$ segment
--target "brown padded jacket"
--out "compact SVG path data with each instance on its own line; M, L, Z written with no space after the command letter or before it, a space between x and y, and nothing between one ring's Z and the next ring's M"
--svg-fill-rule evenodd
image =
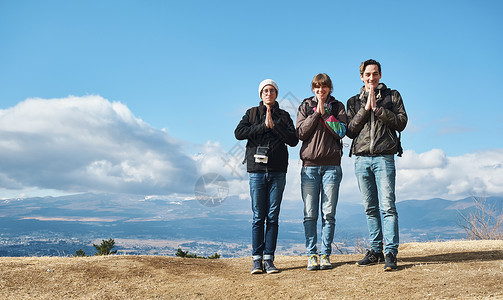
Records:
M346 131L347 118L344 106L344 104L340 102L330 95L325 104L325 111L322 113L316 111L318 103L315 96L305 99L299 107L296 124L296 130L298 138L303 142L300 151L300 157L303 162L303 166L340 165L342 153L342 145L341 140L344 136Z

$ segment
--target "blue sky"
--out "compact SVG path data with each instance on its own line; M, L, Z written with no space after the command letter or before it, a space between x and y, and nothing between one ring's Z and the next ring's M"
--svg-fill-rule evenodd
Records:
M382 63L382 81L402 94L409 117L409 124L402 136L407 155L398 165L407 179L401 186L412 186L402 194L412 199L426 197L418 187L440 182L446 187L433 190L427 196L462 198L476 192L495 194L503 193L497 186L502 182L503 125L500 121L503 98L498 88L503 80L502 1L425 1L413 3L406 1L332 1L313 3L297 1L257 1L241 3L233 1L0 1L0 138L0 154L9 162L0 167L0 191L5 196L34 194L40 190L67 192L98 191L133 192L130 182L138 183L138 193L187 193L189 189L178 189L172 174L184 172L188 183L204 172L222 169L222 157L237 145L233 132L245 110L259 102L257 88L261 79L272 78L279 84L280 97L293 102L311 96L310 81L319 72L329 73L334 83L334 96L344 103L362 87L357 68L364 59L373 58ZM345 183L348 196L355 187L349 157L345 156ZM240 182L240 193L246 194L246 181L232 172L220 170L232 181ZM459 178L460 166L477 175ZM71 180L90 176L87 186ZM102 175L103 188L97 188L96 178ZM298 158L298 147L290 151L293 159ZM164 166L149 169L155 160ZM51 168L45 166L55 161L64 161ZM423 176L433 181L418 181L417 176ZM77 110L81 119L69 118ZM441 182L435 177L446 171ZM132 154L147 154L141 160ZM192 158L196 163L181 164ZM473 189L461 188L468 185L478 186ZM495 173L482 174L488 169Z

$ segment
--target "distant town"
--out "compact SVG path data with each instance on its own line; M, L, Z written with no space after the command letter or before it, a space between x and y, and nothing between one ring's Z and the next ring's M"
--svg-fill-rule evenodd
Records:
M82 194L60 197L13 199L0 201L0 256L71 256L81 249L88 255L94 255L96 250L93 244L100 244L102 240L114 239L117 255L161 255L174 256L178 248L204 257L218 253L223 258L250 256L251 215L248 200L227 199L217 207L206 207L196 200L174 201L167 199L144 198L129 195L99 194ZM473 208L471 197L457 201L451 201L439 199L402 201L397 204L399 209L401 242L437 241L467 238L459 222L459 214ZM366 248L366 222L362 206L357 204L338 203L336 233L332 253L354 253ZM301 204L291 201L284 203L280 217L280 228L277 255L305 255ZM501 210L502 198L488 198L487 205Z

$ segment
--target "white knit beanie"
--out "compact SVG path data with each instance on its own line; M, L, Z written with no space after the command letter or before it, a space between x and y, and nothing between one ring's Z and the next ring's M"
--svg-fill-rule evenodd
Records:
M258 88L259 96L261 96L262 89L267 85L272 85L276 90L276 94L278 94L279 90L279 89L276 83L271 79L264 79L259 85L259 90Z

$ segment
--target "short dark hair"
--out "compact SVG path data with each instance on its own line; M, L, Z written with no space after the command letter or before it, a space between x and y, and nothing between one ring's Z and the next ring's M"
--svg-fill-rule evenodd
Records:
M380 63L375 60L371 59L369 59L361 63L360 68L360 75L364 75L363 74L365 70L368 65L377 65L378 67L379 75L381 75L381 67Z
M327 74L323 73L319 73L313 78L312 83L312 89L322 86L326 86L330 88L331 92L333 88L332 82L330 78Z

